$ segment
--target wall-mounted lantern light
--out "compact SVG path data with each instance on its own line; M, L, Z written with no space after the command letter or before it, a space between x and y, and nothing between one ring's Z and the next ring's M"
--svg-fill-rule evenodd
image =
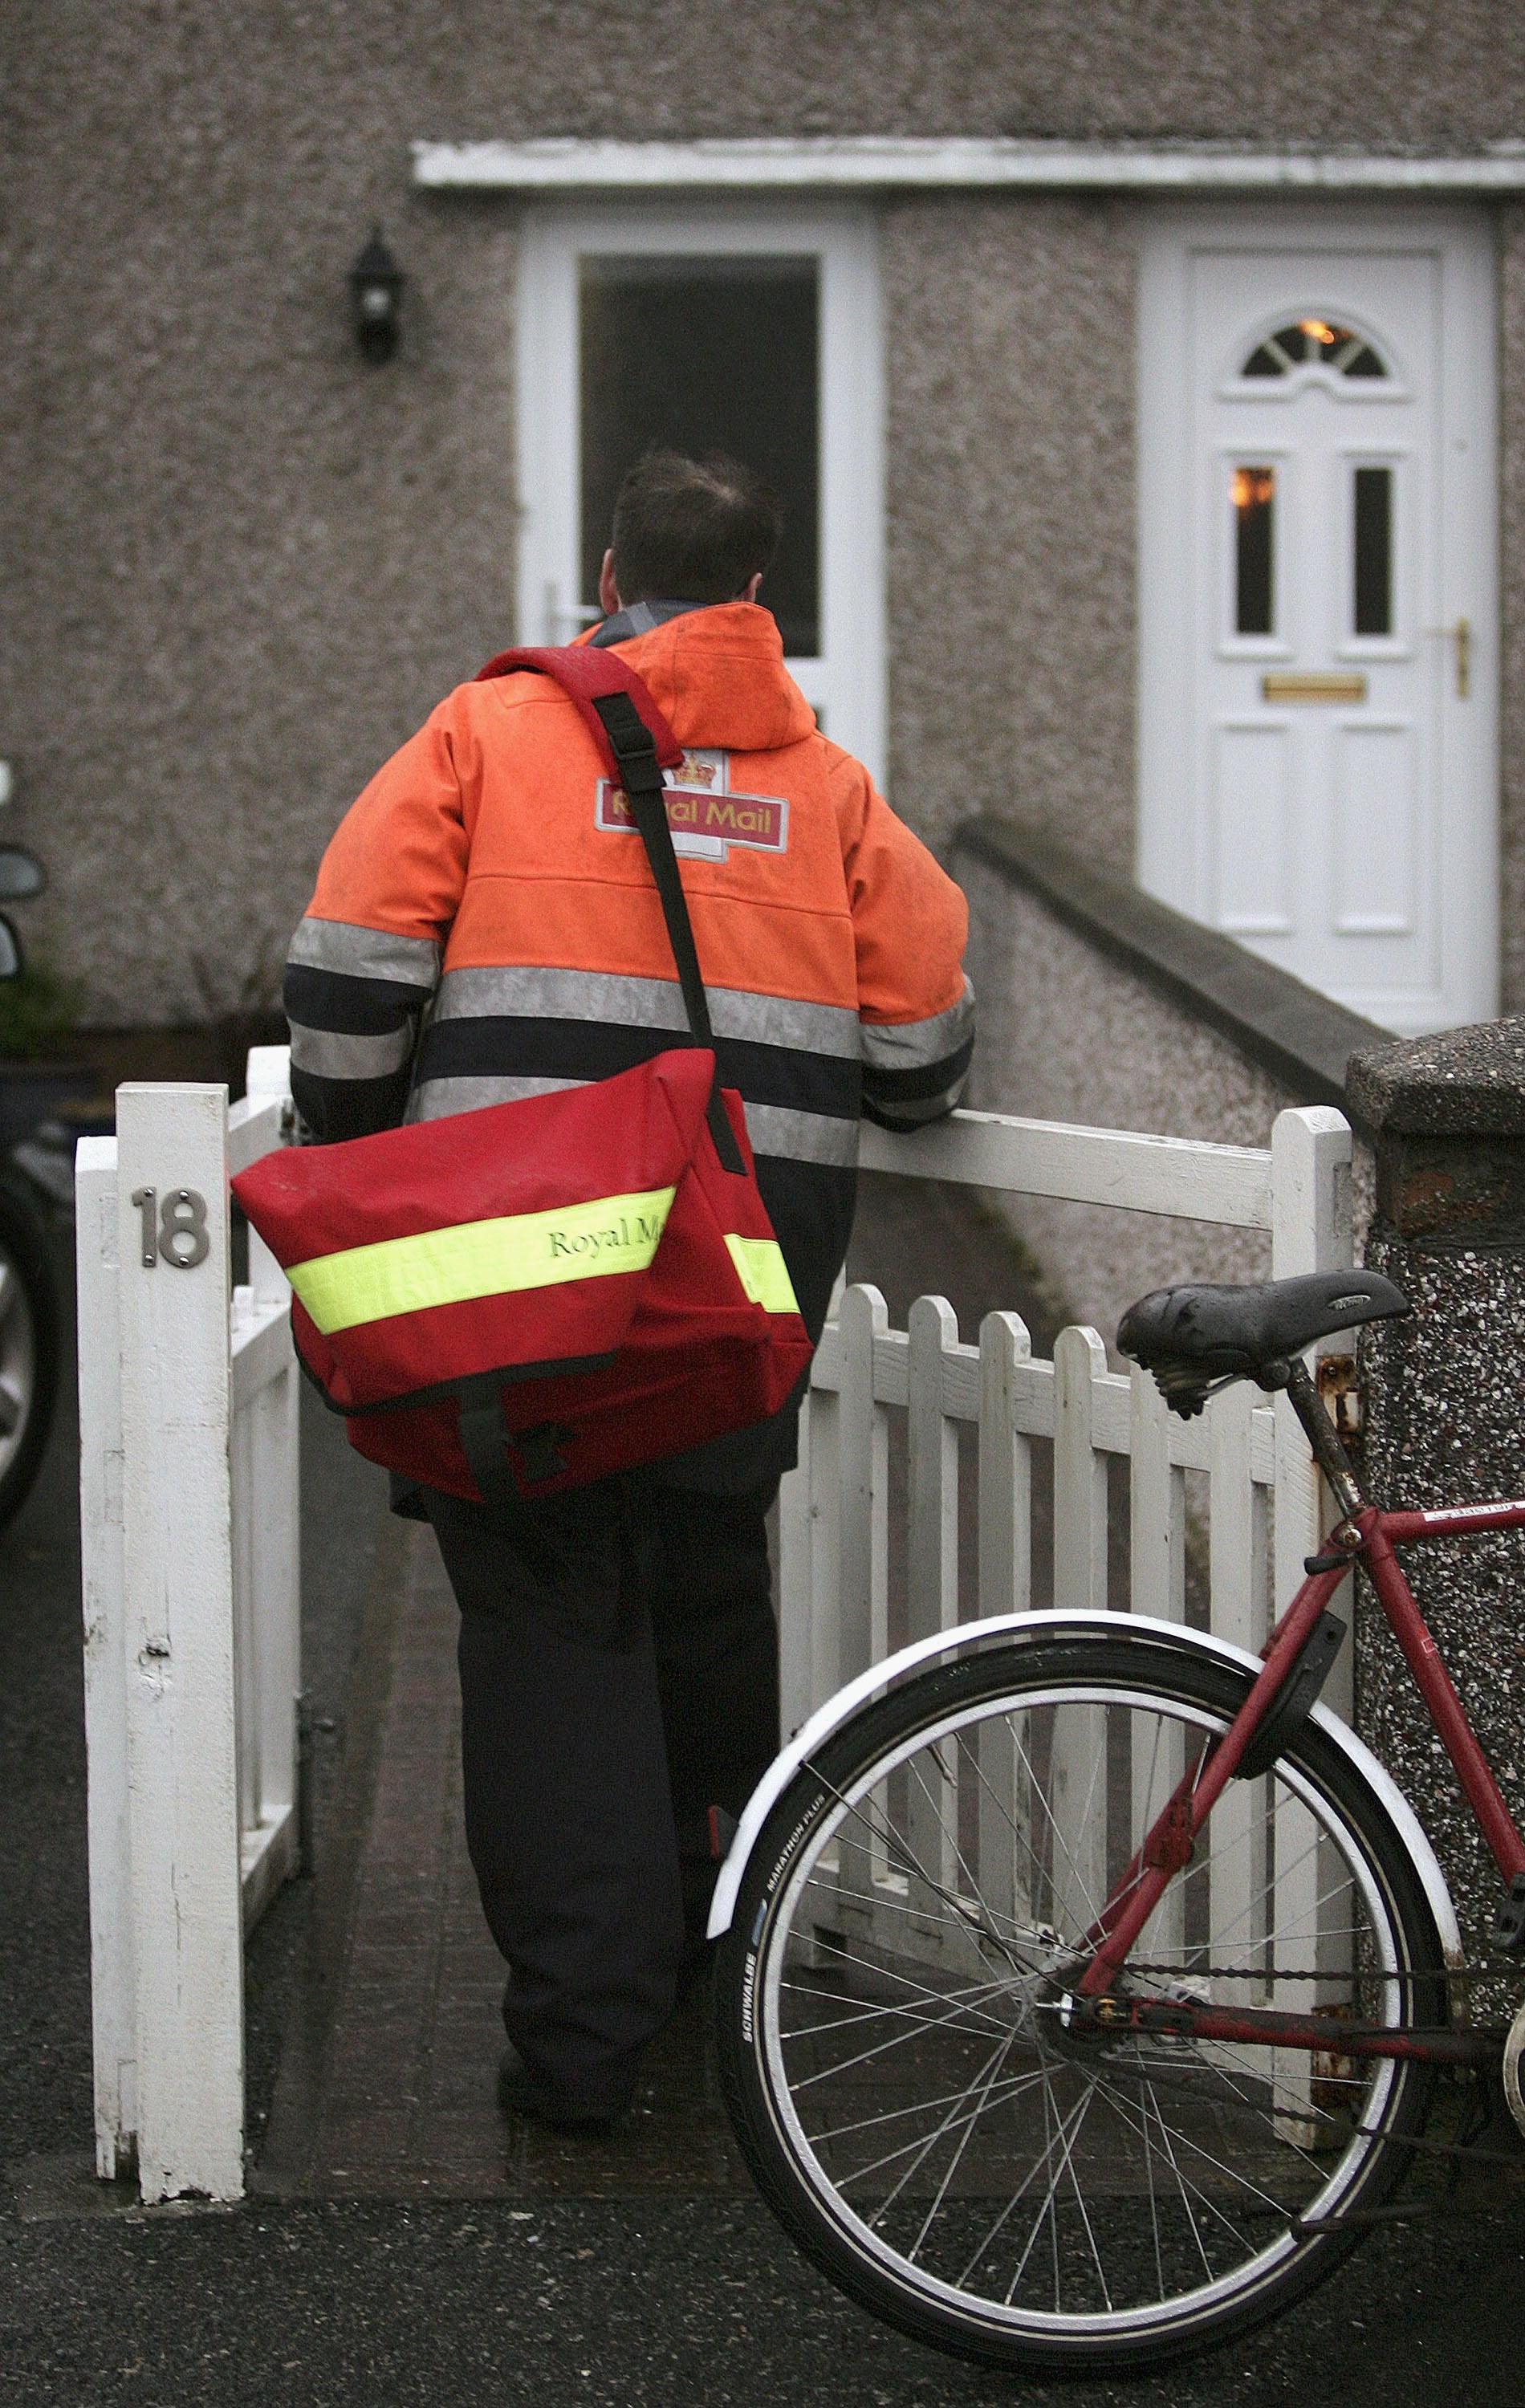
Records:
M400 329L400 301L406 277L383 240L378 225L349 272L355 336L363 354L370 363L381 364L391 358L396 350Z

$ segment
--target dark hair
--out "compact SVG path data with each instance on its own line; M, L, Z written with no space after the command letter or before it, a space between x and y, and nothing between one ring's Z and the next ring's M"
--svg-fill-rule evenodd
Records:
M612 532L613 575L623 604L654 599L713 604L737 598L752 578L770 565L782 532L782 513L773 494L754 469L716 451L697 461L669 448L651 450L626 474L615 503Z

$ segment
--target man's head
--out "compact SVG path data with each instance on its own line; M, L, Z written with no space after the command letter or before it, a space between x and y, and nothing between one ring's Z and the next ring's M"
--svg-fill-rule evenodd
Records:
M775 498L755 470L717 452L696 461L669 449L649 451L626 475L615 504L611 546L603 562L599 596L606 611L648 599L706 604L755 597L758 581L774 555L782 530L782 515Z

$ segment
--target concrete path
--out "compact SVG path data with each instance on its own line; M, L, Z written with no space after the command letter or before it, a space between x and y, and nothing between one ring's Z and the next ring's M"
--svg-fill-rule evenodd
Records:
M504 2035L497 2009L504 1971L482 1916L463 1831L454 1643L458 1617L431 1530L397 1523L383 1544L357 1679L376 1690L374 1734L354 1751L335 1813L311 1914L309 1976L300 1987L257 2180L261 2194L335 2198L440 2199L707 2195L750 2189L716 2092L700 1996L650 2050L631 2122L606 2144L566 2138L497 2114L493 2088Z

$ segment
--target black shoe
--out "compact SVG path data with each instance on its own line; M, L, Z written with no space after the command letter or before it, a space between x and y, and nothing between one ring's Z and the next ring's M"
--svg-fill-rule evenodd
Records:
M496 2086L497 2103L502 2113L538 2122L554 2130L591 2138L608 2138L615 2129L622 2111L589 2107L551 2100L535 2081L517 2050L510 2042L499 2062Z

